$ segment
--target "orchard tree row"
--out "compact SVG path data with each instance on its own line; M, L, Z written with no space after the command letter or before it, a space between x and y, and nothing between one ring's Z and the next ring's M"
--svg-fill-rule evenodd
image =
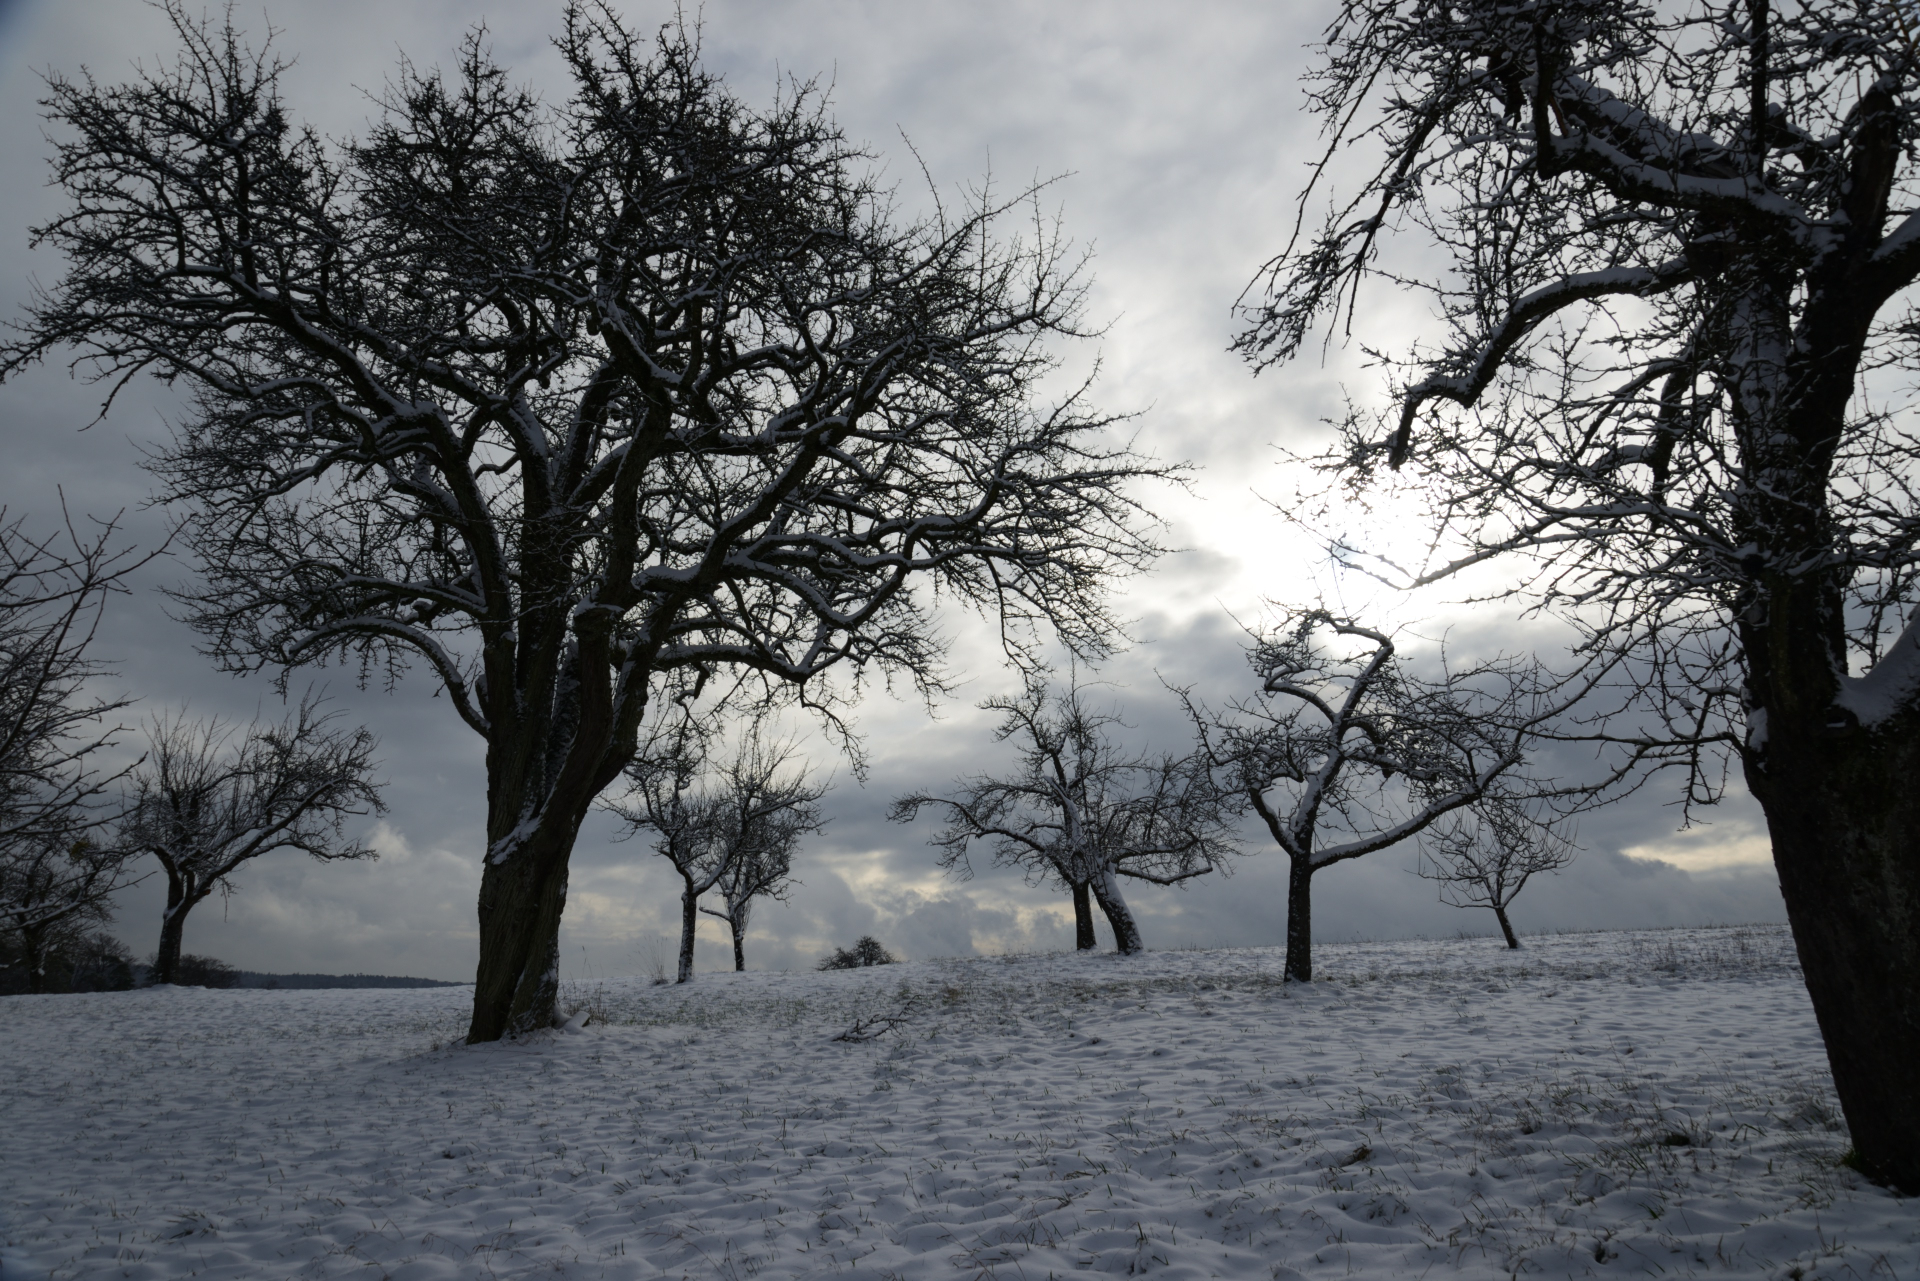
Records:
M150 464L199 576L179 601L224 668L285 674L327 660L430 679L486 750L487 834L479 885L480 956L469 1040L485 1042L552 1023L570 854L584 819L624 774L637 784L631 817L692 850L733 838L682 784L700 743L675 728L692 707L805 704L833 728L867 680L947 691L938 610L981 611L1025 672L1051 642L1092 663L1118 646L1108 589L1159 552L1143 486L1184 472L1136 451L1083 387L1053 396L1062 345L1085 338L1083 265L1031 191L940 200L910 219L804 81L754 108L707 71L683 27L635 33L607 2L569 5L556 39L569 87L552 103L519 88L476 33L446 71L403 63L360 134L333 141L296 122L274 56L171 5L181 56L119 85L51 76L45 105L65 209L35 235L67 262L0 351L0 374L57 356L115 389L147 376L186 388L192 405ZM1776 14L1768 0L1339 0L1305 90L1328 146L1243 305L1239 350L1272 375L1320 337L1359 342L1388 372L1325 454L1298 460L1307 495L1285 513L1332 535L1348 562L1412 588L1511 566L1497 600L1554 616L1580 636L1555 676L1504 663L1413 681L1385 635L1311 611L1256 639L1249 697L1215 710L1186 695L1199 746L1168 759L1113 748L1082 693L1034 687L997 707L1023 765L899 807L939 813L943 856L962 873L975 843L1101 907L1124 949L1138 944L1118 880L1178 881L1219 865L1233 796L1291 858L1301 947L1313 871L1425 830L1476 866L1582 805L1671 769L1691 806L1717 800L1731 760L1765 811L1801 961L1863 1170L1920 1189L1920 792L1907 785L1920 744L1920 480L1910 406L1911 288L1920 271L1920 56L1892 5L1813 0ZM1431 517L1428 560L1399 566L1338 531L1383 494ZM1397 354L1362 329L1377 289L1430 293L1435 333ZM1581 739L1597 751L1596 777L1557 784L1527 770L1529 738ZM747 780L780 754L765 740L730 767ZM686 912L709 871L688 854Z

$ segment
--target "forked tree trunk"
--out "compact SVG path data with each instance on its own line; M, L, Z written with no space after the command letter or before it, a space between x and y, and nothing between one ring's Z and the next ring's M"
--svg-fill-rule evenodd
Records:
M1092 894L1106 917L1114 934L1117 952L1130 955L1144 951L1144 941L1134 917L1120 890L1118 881L1110 869L1104 868L1095 874L1090 886Z
M1311 880L1314 869L1308 857L1292 857L1290 862L1287 909L1286 947L1284 973L1287 980L1305 982L1312 980L1311 943Z
M169 870L168 875L168 901L162 917L162 924L154 961L147 980L150 985L171 984L176 983L183 945L184 924L193 902L188 899L182 879Z
M570 835L563 845L553 840L540 847L530 841L503 861L485 863L479 898L479 957L468 1043L490 1042L552 1025L558 990L559 929L565 906L572 839Z
M1763 758L1748 761L1747 780L1767 815L1776 866L1807 988L1826 1044L1835 1087L1851 1126L1856 1158L1864 1173L1910 1194L1920 1193L1920 982L1920 767L1920 713L1909 711L1867 731L1847 724L1783 725L1775 708Z
M1076 951L1089 951L1098 947L1092 911L1091 890L1086 882L1072 884L1072 898L1075 916Z
M1496 904L1492 907L1495 912L1507 945L1509 949L1518 949L1520 944L1510 922L1504 905Z

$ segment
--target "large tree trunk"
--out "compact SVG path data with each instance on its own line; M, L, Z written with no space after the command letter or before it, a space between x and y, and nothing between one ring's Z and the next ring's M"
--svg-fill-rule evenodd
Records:
M1314 870L1309 858L1293 857L1290 862L1287 909L1285 969L1285 979L1308 983L1312 978L1311 943L1311 879Z
M736 916L730 915L728 919L731 933L735 972L745 972L744 945L745 923Z
M565 906L571 834L563 845L553 840L542 846L530 841L501 861L485 863L479 899L479 957L468 1043L490 1042L553 1025L558 989L559 930Z
M1091 884L1091 891L1112 928L1118 953L1130 955L1144 951L1144 941L1134 917L1122 894L1117 880L1110 868L1102 868L1095 876Z
M1087 883L1081 882L1072 884L1072 898L1075 915L1076 951L1089 951L1098 947L1092 912L1091 893Z
M1747 778L1767 814L1775 861L1806 983L1826 1046L1835 1086L1850 1126L1858 1164L1867 1175L1913 1194L1920 1191L1920 987L1920 763L1920 717L1910 712L1870 731L1843 725L1784 733L1776 711L1763 757L1748 761Z
M193 904L188 898L182 878L169 869L167 905L163 912L162 924L154 962L148 974L148 983L154 985L175 983L177 977L183 942L184 922Z
M1509 919L1504 905L1497 904L1493 907L1507 945L1511 949L1518 949L1520 945Z

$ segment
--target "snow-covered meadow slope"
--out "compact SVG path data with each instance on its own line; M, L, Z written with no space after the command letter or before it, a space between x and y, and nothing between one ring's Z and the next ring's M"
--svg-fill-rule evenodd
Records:
M1335 945L1317 951L1324 982L1282 986L1277 950L927 962L832 974L703 975L687 989L616 980L576 991L598 1021L521 1044L459 1047L468 990L159 991L1 1000L3 1277L717 1277L726 1281L795 1276L1031 1278L1091 1271L1202 1277L1611 1275L1920 1277L1920 1205L1865 1185L1839 1162L1847 1147L1788 936L1770 927L1541 937L1513 955L1484 940Z

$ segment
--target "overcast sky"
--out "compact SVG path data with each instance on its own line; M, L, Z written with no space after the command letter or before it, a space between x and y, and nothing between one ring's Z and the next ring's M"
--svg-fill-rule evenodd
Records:
M1159 677L1226 696L1245 678L1236 618L1257 618L1263 601L1307 602L1319 591L1430 636L1451 625L1456 645L1521 648L1548 642L1495 616L1449 612L1443 600L1388 602L1332 577L1311 545L1268 506L1294 488L1275 447L1308 448L1344 393L1370 398L1378 386L1350 350L1255 378L1228 352L1234 298L1284 236L1315 135L1298 85L1327 4L1070 2L935 4L717 0L704 6L704 57L749 101L766 102L781 76L821 77L847 134L872 147L911 205L918 176L906 139L944 187L1059 177L1048 193L1073 238L1096 252L1092 312L1110 323L1105 339L1070 359L1102 358L1101 404L1138 413L1143 446L1198 466L1192 493L1154 493L1178 553L1126 590L1139 644L1100 675L1140 737L1176 746L1183 728ZM323 866L280 855L247 867L231 902L209 901L189 920L186 948L260 971L363 971L470 979L484 799L480 743L419 675L394 692L358 691L336 671L317 678L381 736L392 813L372 831L378 863ZM952 619L962 694L931 719L919 704L870 698L858 716L874 764L864 786L826 756L814 767L835 776L828 831L806 849L793 902L759 909L747 953L754 968L796 968L866 932L911 957L1071 946L1066 901L1006 875L944 881L917 831L884 822L892 796L937 787L991 759L990 720L971 705L1012 682L979 629ZM1736 797L1705 827L1680 835L1671 793L1655 788L1582 826L1583 855L1566 874L1528 890L1514 912L1522 930L1783 919L1756 807ZM298 59L284 86L293 112L336 138L357 131L396 56L441 60L476 21L525 82L559 96L558 63L548 43L560 4L272 0L237 7L236 19ZM15 316L35 277L51 282L60 265L29 250L28 228L57 210L37 106L43 72L87 70L106 82L171 55L163 17L135 0L0 0L0 307ZM56 516L59 490L76 513L126 512L130 536L151 546L163 535L165 514L145 509L141 447L160 438L170 403L158 388L136 387L92 429L96 391L49 367L0 388L0 504L43 523ZM671 949L678 881L664 861L594 822L575 853L563 957L570 975L632 974ZM190 567L161 561L112 612L100 648L144 706L247 719L279 711L269 683L216 674L157 593ZM1283 938L1284 860L1253 839L1230 879L1206 878L1184 894L1141 886L1132 895L1150 946L1276 944ZM1439 905L1406 849L1339 866L1316 878L1316 933L1322 940L1488 930L1492 918ZM152 882L123 897L116 928L139 955L152 951L160 901ZM1386 296L1364 314L1369 343L1415 332L1425 317ZM703 925L699 968L728 964L720 922ZM627 5L638 25L671 19L669 4Z

